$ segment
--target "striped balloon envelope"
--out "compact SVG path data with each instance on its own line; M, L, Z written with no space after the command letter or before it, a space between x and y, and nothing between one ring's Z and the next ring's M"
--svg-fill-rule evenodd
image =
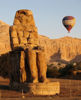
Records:
M72 16L65 16L62 21L63 24L68 31L69 33L71 29L72 29L76 22L76 19Z

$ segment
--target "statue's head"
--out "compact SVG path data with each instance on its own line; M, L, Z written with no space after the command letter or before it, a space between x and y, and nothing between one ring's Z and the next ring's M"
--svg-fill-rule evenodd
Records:
M12 46L13 48L19 45L34 45L32 46L37 45L38 45L38 35L37 26L36 28L33 16L32 11L28 10L18 10L16 13L13 24L13 26L11 26L11 27L10 31L11 29L11 34Z
M25 24L35 25L35 24L32 12L31 10L21 9L23 10L18 10L16 13L14 21L13 25L14 23L14 25L21 24L27 25Z

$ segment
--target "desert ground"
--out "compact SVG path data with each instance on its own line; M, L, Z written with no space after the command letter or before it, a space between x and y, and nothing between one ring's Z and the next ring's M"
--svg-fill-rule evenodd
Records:
M59 81L61 86L60 89L60 94L59 95L51 96L36 96L30 95L27 93L22 93L22 89L21 91L13 90L12 91L9 87L9 80L7 79L3 79L1 76L0 79L0 100L6 100L4 99L11 100L11 99L14 100L12 99L17 100L23 100L21 99L28 100L42 100L40 99L45 100L45 99L48 100L81 100L81 80L76 80L62 79L56 79L50 78L49 80L54 82L55 81Z

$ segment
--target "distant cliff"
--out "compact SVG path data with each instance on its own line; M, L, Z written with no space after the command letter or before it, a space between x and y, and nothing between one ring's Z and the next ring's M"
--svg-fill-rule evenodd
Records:
M48 37L39 35L39 44L45 47L47 61L49 62L53 62L55 61L60 62L58 61L64 62L73 61L77 62L75 61L81 61L81 39L74 38L70 37L65 37L58 39L49 39ZM0 55L3 54L4 54L10 51L11 50L10 45L9 30L9 25L1 21L0 22Z
M47 60L51 62L56 61L66 62L71 61L81 61L81 39L74 38L70 37L65 37L58 39L50 39L44 36L39 36L40 43L39 41L40 45L41 45L45 46L47 58Z
M9 25L1 21L0 22L0 55L6 53L11 50L10 45L9 31Z

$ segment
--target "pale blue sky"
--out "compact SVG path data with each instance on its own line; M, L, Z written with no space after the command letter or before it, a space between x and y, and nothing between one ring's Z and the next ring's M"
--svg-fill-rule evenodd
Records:
M13 23L14 17L17 10L22 9L27 9L32 10L34 17L36 25L38 28L39 35L40 34L47 36L51 38L58 38L66 36L70 36L74 37L81 38L81 0L0 0L0 20L4 21L5 22L10 25L14 24ZM72 32L68 34L67 30L66 30L62 24L62 18L67 15L74 16L76 19L76 24L71 31Z

